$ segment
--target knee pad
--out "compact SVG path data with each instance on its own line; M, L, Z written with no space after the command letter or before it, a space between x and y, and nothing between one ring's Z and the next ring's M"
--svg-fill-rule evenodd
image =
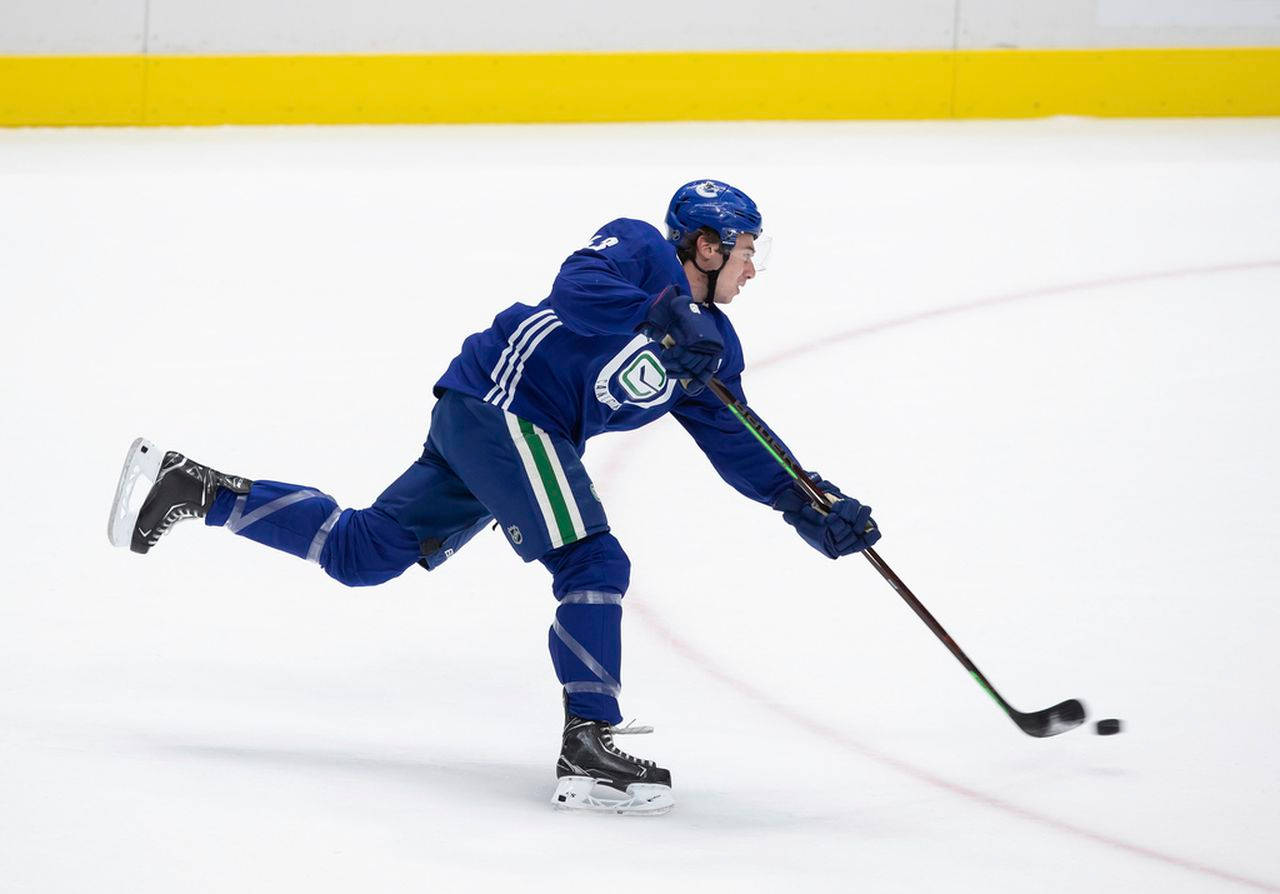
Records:
M540 560L553 576L553 594L560 601L569 593L580 591L611 591L620 594L625 593L629 584L630 562L617 539L607 530L548 552Z
M342 512L329 532L317 559L327 574L345 585L354 587L380 584L398 576L418 561L421 547L414 533L403 527L387 514L378 509L348 510Z

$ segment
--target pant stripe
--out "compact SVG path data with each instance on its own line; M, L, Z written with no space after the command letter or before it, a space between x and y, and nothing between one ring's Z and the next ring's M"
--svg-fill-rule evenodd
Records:
M301 490L286 495L257 508L248 514L238 518L228 520L226 526L229 531L236 533L264 517L302 500L325 496L316 490Z
M553 624L553 630L557 636L576 657L611 690L607 693L616 697L620 692L620 684L603 666L595 657L590 654L560 623L558 619Z
M537 494L540 507L545 496L544 518L547 522L549 535L555 548L585 538L585 526L553 443L546 433L527 421L507 414L509 429L515 423L513 435L524 462L531 485Z
M559 528L546 489L543 484L533 456L530 444L521 431L522 420L510 413L504 413L510 433L522 462L544 520L553 549L562 546L565 542L559 533Z
M560 491L563 496L573 534L572 538L566 539L566 543L581 539L586 536L585 526L578 506L574 497L573 492L554 444L546 433L540 429L534 429L543 445Z
M542 439L531 423L521 419L518 424L532 455L542 487L546 491L557 527L561 543L570 543L578 539L558 478L548 456L548 446L554 453L554 447Z
M331 530L341 514L342 509L337 506L317 532L311 544L306 557L307 561L319 563L319 558Z

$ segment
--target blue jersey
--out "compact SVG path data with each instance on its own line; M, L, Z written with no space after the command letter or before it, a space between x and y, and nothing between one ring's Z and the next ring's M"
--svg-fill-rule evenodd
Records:
M790 482L789 476L708 389L691 396L665 372L659 358L660 347L638 332L655 297L671 286L688 295L690 286L674 247L649 223L623 218L603 226L587 247L573 253L562 265L548 297L535 306L517 303L498 314L490 328L466 338L461 350L435 386L436 393L452 390L471 395L566 438L582 453L586 440L602 432L634 429L672 412L728 483L752 499L767 503ZM717 325L726 350L718 378L745 403L740 381L744 366L742 346L727 316L715 305L705 305Z

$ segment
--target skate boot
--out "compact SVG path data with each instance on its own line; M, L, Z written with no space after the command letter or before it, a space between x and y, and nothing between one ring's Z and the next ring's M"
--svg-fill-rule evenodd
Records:
M607 812L625 815L655 815L667 813L674 805L669 772L650 761L634 757L618 749L613 743L613 734L621 732L650 732L651 728L615 728L602 721L588 720L567 713L561 750L556 769L559 781L552 803L559 809Z
M134 552L144 554L178 521L205 516L218 493L224 488L238 494L247 494L252 482L245 478L230 476L194 462L173 451L161 452L150 442L138 437L132 444L125 460L112 508L108 531L111 545L122 547L127 545ZM146 480L150 486L140 500L134 500L137 483Z

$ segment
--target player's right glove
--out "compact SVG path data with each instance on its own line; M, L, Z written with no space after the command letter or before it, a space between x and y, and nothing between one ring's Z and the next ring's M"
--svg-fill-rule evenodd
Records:
M687 295L682 294L673 287L667 287L651 304L642 329L649 338L662 344L659 357L668 375L681 381L690 393L698 393L721 366L724 345L712 314L705 311Z
M832 483L822 479L815 473L811 473L811 479L820 491L836 499L826 513L821 512L799 486L793 483L773 500L772 507L782 512L784 520L793 527L805 541L831 559L861 551L875 544L882 536L871 517L871 508L845 495Z

